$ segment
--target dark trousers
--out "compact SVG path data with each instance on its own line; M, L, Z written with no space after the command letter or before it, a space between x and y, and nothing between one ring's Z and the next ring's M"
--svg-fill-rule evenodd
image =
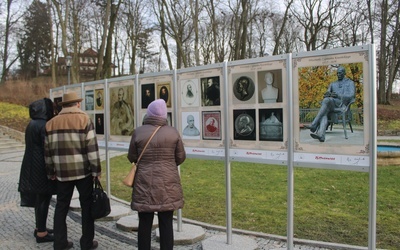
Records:
M172 250L174 245L173 226L173 211L167 211L165 212L158 212L159 227L160 235L160 250ZM151 236L154 214L154 212L148 212L150 213L143 212L139 212L139 217L138 240L138 250L151 250Z
M50 202L52 195L46 194L36 194L35 207L35 212L36 228L38 232L43 232L47 231L46 226L47 222L48 212Z
M89 249L93 246L94 232L94 221L91 216L91 210L90 212L93 186L93 177L90 176L83 179L72 181L66 181L64 182L58 181L57 186L57 200L54 217L54 249L62 249L66 247L68 243L66 219L69 210L70 204L74 189L75 186L79 193L79 197L82 216L82 235L80 239L80 243L81 249Z

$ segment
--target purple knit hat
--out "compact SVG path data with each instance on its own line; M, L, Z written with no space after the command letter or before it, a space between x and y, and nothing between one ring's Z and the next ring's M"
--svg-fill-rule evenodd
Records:
M158 117L162 118L167 119L167 109L165 101L162 99L158 99L153 101L148 105L147 112L147 116L150 117Z

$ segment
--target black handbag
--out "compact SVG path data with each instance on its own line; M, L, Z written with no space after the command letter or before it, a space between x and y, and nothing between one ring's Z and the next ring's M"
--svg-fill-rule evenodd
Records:
M104 191L98 178L95 178L92 196L91 213L93 219L99 219L105 217L110 214L111 210L110 201L107 195Z

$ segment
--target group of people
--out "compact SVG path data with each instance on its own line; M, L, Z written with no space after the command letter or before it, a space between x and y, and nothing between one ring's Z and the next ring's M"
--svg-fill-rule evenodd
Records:
M66 220L74 189L78 189L82 215L82 233L80 244L80 249L94 249L98 247L98 242L94 240L95 233L94 220L91 215L92 190L95 179L101 177L101 168L98 143L93 122L85 112L80 109L82 100L75 92L64 94L61 102L62 110L57 114L58 110L50 99L46 98L35 101L29 105L29 114L31 119L25 131L26 148L21 167L18 189L21 195L21 205L34 207L36 224L34 235L37 243L53 242L54 249L69 249L73 247L73 242L68 240ZM138 166L133 186L131 208L137 211L139 217L138 250L151 250L151 235L154 215L156 211L159 222L161 249L173 250L173 212L184 206L183 193L177 166L183 163L186 157L185 150L179 132L173 127L167 125L167 107L165 99L156 99L148 105L143 125L135 129L132 134L127 157L129 161L137 163L139 156L142 158ZM352 102L355 95L355 83L345 77L345 68L339 67L337 71L338 80L330 84L322 102L320 110L311 125L305 126L311 130L313 138L323 142L325 138L325 129L327 125L327 115L336 108L341 108ZM253 130L248 116L242 115L239 120L237 128L240 135L249 135ZM47 228L48 212L51 196L57 194L54 217L54 229ZM188 125L183 134L200 134L194 126L194 116L188 115ZM120 100L123 100L123 91L120 91ZM144 152L147 141L149 145ZM159 126L158 131L151 137Z
M93 122L85 112L81 110L81 99L75 92L63 94L62 102L57 103L63 107L57 115L54 103L48 98L38 100L30 104L29 111L31 120L26 128L25 135L26 148L22 162L18 187L21 197L21 206L27 206L34 207L36 227L33 232L37 243L52 242L54 249L73 249L73 242L68 239L66 218L68 213L74 189L78 189L82 220L82 235L79 242L81 249L96 249L99 244L94 238L95 234L94 220L91 215L93 185L96 178L100 179L101 173L101 167L99 149ZM183 193L177 166L185 160L186 156L182 140L177 130L167 124L167 108L164 99L157 99L149 104L143 126L139 127L133 132L128 153L128 161L137 162L139 156L151 134L157 127L161 127L150 142L138 166L132 194L131 208L137 211L139 216L138 249L145 250L151 250L151 235L154 213L157 212L160 226L160 244L162 249L172 250L174 242L173 235L173 212L183 207ZM48 213L51 198L53 194L57 195L54 216L53 229L47 227Z

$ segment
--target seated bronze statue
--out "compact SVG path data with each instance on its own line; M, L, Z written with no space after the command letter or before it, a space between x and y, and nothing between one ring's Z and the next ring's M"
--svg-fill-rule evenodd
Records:
M345 77L346 72L344 67L340 66L337 70L337 74L338 80L330 84L327 91L324 95L324 98L321 103L321 107L317 115L314 119L311 125L306 125L304 126L312 132L310 135L311 137L320 141L321 142L325 142L325 135L326 129L329 125L328 119L331 114L336 112L339 110L346 110L349 104L353 103L355 99L355 85L353 81Z

